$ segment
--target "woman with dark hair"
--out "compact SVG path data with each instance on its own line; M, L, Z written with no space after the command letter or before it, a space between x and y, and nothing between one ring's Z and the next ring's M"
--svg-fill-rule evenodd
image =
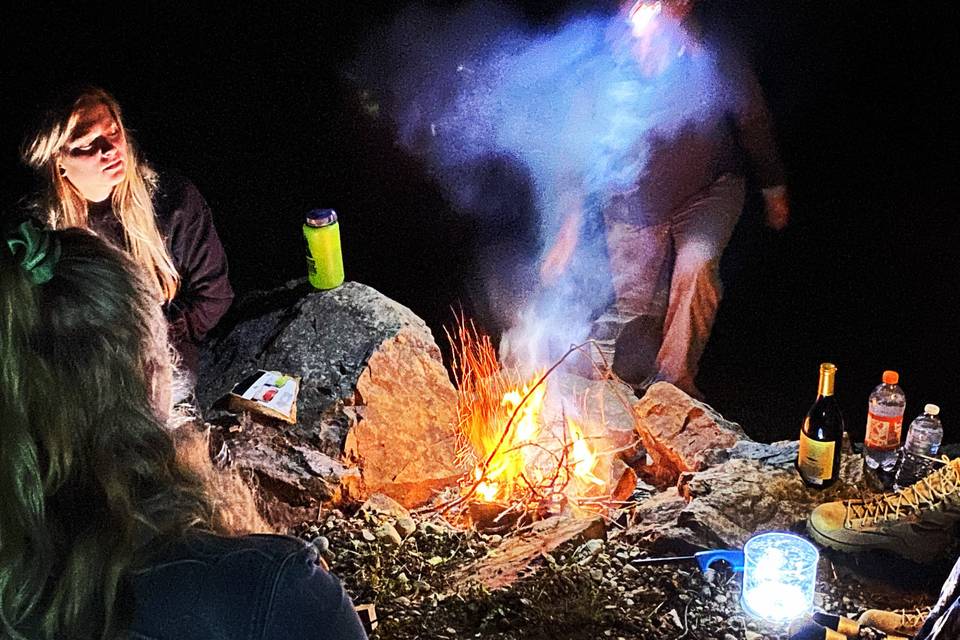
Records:
M223 316L233 299L224 251L213 225L210 209L194 185L176 174L157 174L142 157L124 124L119 103L103 89L91 87L80 90L46 112L37 131L24 144L21 155L25 163L37 171L46 183L44 192L36 204L38 216L54 228L80 227L90 229L124 250L149 274L155 298L162 303L171 328L171 338L191 381L195 383L198 344Z
M214 516L201 479L179 463L165 423L170 411L171 359L164 322L154 298L156 287L128 256L86 230L44 231L27 221L0 241L0 531L0 638L136 638L188 640L192 638L365 638L357 616L339 582L320 566L315 548L294 538L262 535L227 537L212 533Z

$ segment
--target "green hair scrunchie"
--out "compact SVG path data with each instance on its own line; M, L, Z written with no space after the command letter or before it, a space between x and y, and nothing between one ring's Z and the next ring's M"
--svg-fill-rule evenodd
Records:
M6 243L13 255L17 257L18 247L23 247L23 255L20 259L20 266L26 270L32 282L36 285L41 285L52 279L61 251L59 240L46 230L38 227L31 221L25 221L19 225L13 233L6 238Z

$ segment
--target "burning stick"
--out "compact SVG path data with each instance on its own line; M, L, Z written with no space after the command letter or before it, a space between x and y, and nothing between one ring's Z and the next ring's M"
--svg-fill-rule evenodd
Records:
M533 503L539 505L538 511L555 512L558 505L598 505L597 500L583 500L606 487L607 481L594 472L599 459L580 423L568 417L565 407L561 411L560 426L551 427L553 436L540 415L546 393L546 381L574 352L583 353L592 341L573 346L548 368L525 383L519 383L503 372L489 337L480 334L474 324L460 316L455 338L448 330L447 335L453 346L453 369L459 395L460 460L474 460L474 472L458 498L438 506L434 510L444 513L476 497L487 503L501 502L506 512L514 511L520 504L527 511ZM552 448L543 437L555 437L558 444ZM629 412L629 403L618 397Z

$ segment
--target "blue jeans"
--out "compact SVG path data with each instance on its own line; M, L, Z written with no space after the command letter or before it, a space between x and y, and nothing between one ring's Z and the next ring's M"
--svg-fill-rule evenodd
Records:
M916 636L916 640L949 640L960 638L960 559L959 557L943 587L938 601L920 631Z

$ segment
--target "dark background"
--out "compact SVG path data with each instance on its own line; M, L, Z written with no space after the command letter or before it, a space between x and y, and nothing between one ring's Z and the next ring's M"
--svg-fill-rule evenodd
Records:
M960 441L960 346L956 334L959 285L956 136L958 20L950 3L805 2L798 0L703 0L707 25L729 27L751 54L773 110L790 179L794 219L790 230L778 235L763 228L759 198L751 199L723 262L726 293L698 381L712 403L759 439L795 438L803 413L814 398L818 363L827 359L839 364L838 393L854 438L862 437L867 395L886 367L898 369L908 398L908 420L927 402L940 403L948 441ZM2 30L4 118L0 142L4 178L0 195L5 209L36 187L32 175L18 163L17 147L41 106L57 88L80 80L102 85L118 97L143 151L156 164L179 169L196 183L213 207L238 292L268 287L304 274L300 225L305 210L328 205L340 211L347 277L370 285L418 312L438 334L456 304L472 311L466 285L475 270L476 238L491 234L454 212L421 164L394 146L387 123L366 117L343 73L375 28L388 24L402 5L361 1L337 3L34 3L7 12ZM530 21L547 25L573 5L560 2L524 2L523 9ZM520 233L517 221L499 220L496 234Z

